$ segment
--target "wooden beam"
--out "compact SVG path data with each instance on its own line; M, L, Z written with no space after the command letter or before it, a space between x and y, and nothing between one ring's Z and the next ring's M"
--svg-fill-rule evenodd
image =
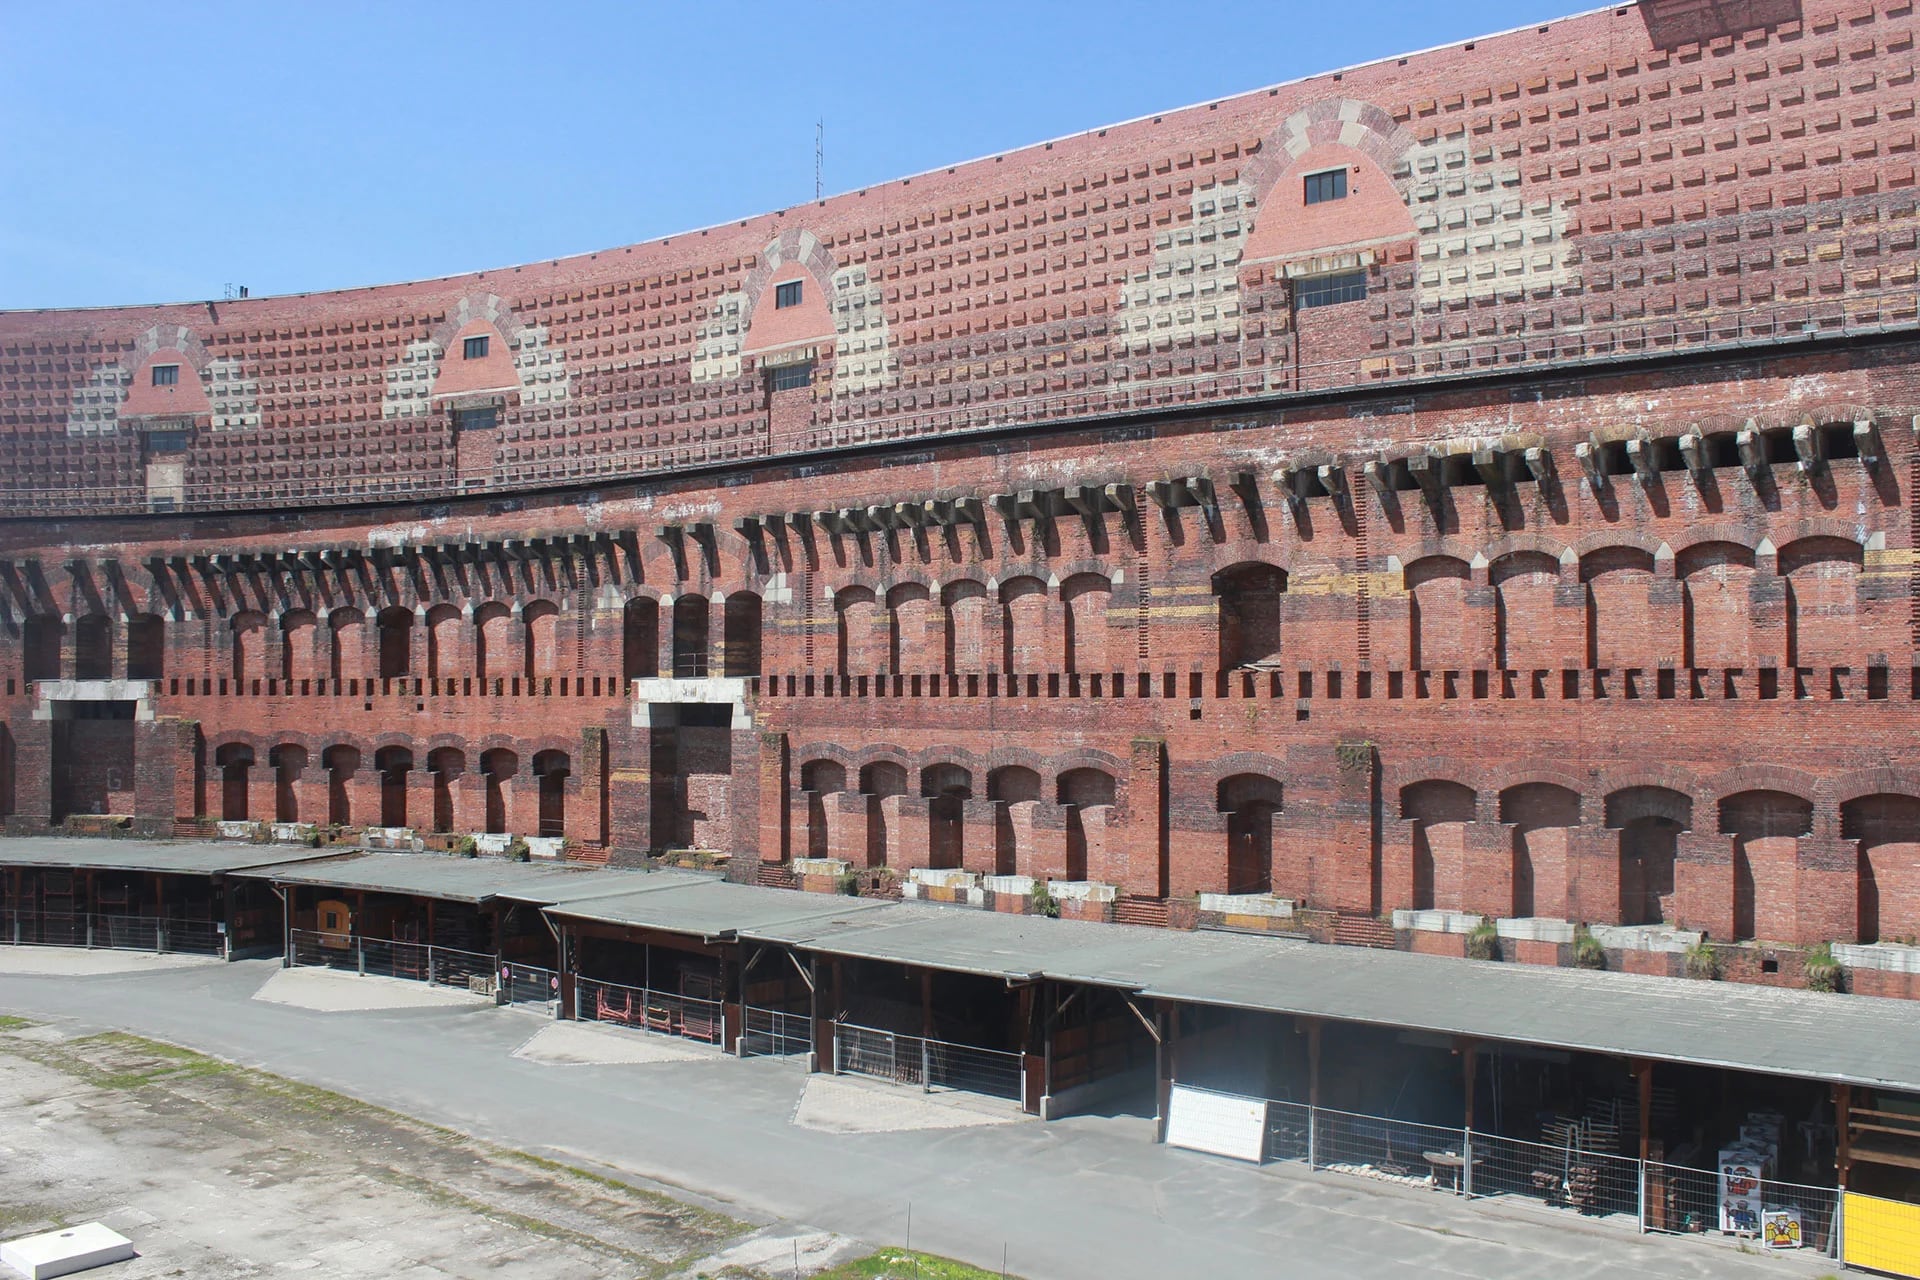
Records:
M1836 1154L1836 1169L1839 1185L1843 1191L1848 1186L1852 1160L1851 1143L1852 1113L1852 1086L1845 1084L1833 1085L1833 1096L1835 1108L1837 1145Z
M1651 1134L1651 1111L1653 1092L1653 1064L1650 1060L1634 1059L1633 1064L1637 1085L1639 1135L1639 1158L1643 1161L1650 1160Z

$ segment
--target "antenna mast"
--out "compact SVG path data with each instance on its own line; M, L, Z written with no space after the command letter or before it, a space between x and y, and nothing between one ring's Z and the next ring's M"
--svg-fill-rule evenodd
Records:
M824 119L816 122L815 171L815 197L818 201L823 196L823 185Z

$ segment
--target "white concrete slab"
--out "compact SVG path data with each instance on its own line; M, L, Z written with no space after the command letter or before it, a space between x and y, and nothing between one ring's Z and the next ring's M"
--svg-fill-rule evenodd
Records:
M590 1023L568 1021L551 1023L513 1051L512 1057L548 1065L614 1065L670 1063L721 1059L719 1047L698 1044L680 1038L605 1027Z
M29 1280L47 1280L134 1258L137 1253L129 1239L96 1221L66 1229L17 1239L0 1245L0 1260Z
M1014 1124L1029 1119L1010 1102L961 1093L922 1093L917 1086L902 1086L847 1077L812 1075L807 1078L791 1122L797 1127L819 1131L851 1134L920 1131Z
M279 970L252 995L255 1000L326 1012L353 1012L403 1009L492 1006L493 998L410 980L360 975L319 968L302 968Z
M80 948L0 945L0 975L76 977L152 972L192 967L223 965L225 961L212 956Z

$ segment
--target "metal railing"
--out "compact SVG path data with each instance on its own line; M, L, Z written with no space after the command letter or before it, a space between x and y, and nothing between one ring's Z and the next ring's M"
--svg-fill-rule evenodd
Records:
M813 1047L813 1022L808 1014L774 1010L751 1006L744 1008L743 1029L739 1052L741 1056L798 1056L810 1053Z
M471 990L475 976L491 985L498 960L493 955L422 943L293 929L289 935L288 959L292 965L335 968L367 975L400 978Z
M1720 1234L1751 1238L1771 1248L1803 1248L1840 1258L1845 1224L1838 1189L1768 1178L1742 1194L1723 1196L1720 1171L1667 1164L1571 1144L1540 1143L1462 1128L1356 1113L1286 1101L1246 1097L1243 1101L1266 1104L1265 1160L1303 1163L1312 1169L1445 1190L1472 1198L1536 1203L1646 1232ZM1920 1225L1920 1205L1910 1207Z
M93 912L74 913L8 911L0 914L0 944L58 946L168 953L224 955L226 938L215 921Z
M1024 1100L1024 1061L1020 1054L979 1048L840 1022L835 1029L835 1072L860 1075L901 1084L918 1085L926 1092L942 1087L1020 1102Z
M583 1021L594 1021L632 1027L651 1033L679 1037L719 1046L723 1039L723 1007L721 1002L582 977L575 981L574 1018Z
M505 961L500 965L501 993L506 1004L542 1004L551 1007L557 1005L560 997L558 972L552 969L513 961Z

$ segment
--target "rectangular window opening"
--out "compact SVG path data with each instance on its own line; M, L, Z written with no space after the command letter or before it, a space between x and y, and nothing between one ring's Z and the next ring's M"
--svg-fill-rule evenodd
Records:
M469 360L485 358L489 352L489 335L480 335L465 338L463 344L463 358Z
M497 427L498 417L498 407L489 406L480 408L457 409L452 412L453 427L458 431L468 431L489 430Z
M1304 203L1310 205L1344 199L1348 193L1348 175L1345 167L1308 174L1304 178Z
M803 294L803 281L795 280L777 284L775 290L775 309L783 309L800 305Z
M179 364L166 364L151 366L151 385L158 387L171 387L178 385L179 373Z
M777 367L768 372L769 390L776 392L795 390L808 387L812 384L813 366L812 361L808 361Z
M1367 298L1367 273L1363 269L1300 278L1296 284L1296 301L1299 310L1363 300Z

